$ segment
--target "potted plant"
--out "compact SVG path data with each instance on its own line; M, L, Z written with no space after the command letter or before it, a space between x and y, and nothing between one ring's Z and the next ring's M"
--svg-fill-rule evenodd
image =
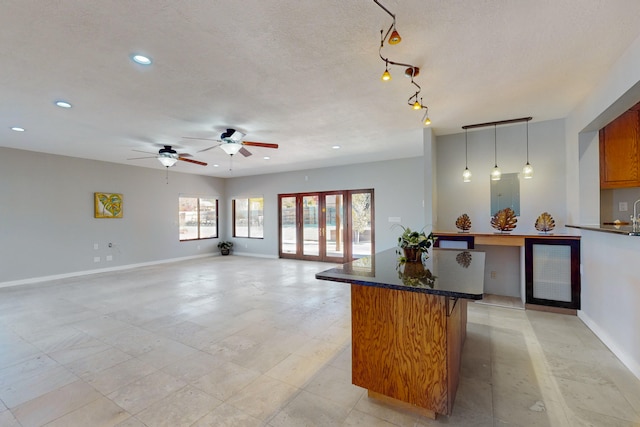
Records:
M398 239L398 246L403 250L404 256L406 262L421 262L423 254L428 254L428 251L432 246L437 238L433 234L432 232L427 235L424 230L418 231L413 231L408 227L400 226L404 231Z
M222 255L229 255L230 251L233 246L233 242L229 241L220 241L217 246L220 250Z

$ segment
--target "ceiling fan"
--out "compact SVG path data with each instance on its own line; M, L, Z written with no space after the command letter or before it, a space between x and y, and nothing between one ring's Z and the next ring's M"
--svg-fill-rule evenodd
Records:
M172 149L172 146L166 145L158 151L157 155L153 153L139 150L132 150L134 151L153 155L151 156L140 157L134 158L130 158L126 160L131 160L151 158L157 158L163 166L168 168L174 165L178 160L187 162L203 166L207 166L207 163L200 161L188 158L186 157L191 157L191 155L187 153L178 154L176 150Z
M279 144L270 143L243 141L242 139L246 134L230 128L220 135L220 139L214 139L190 137L182 137L186 139L218 141L220 143L197 152L202 152L210 150L214 148L219 147L227 153L232 156L240 152L243 156L247 157L253 154L243 146L251 146L277 149Z

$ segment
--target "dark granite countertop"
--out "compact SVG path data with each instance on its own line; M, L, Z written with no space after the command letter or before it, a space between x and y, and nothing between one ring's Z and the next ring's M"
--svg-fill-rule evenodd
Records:
M473 250L439 249L435 248L430 250L428 259L420 263L399 263L399 256L398 249L393 248L376 254L370 257L366 257L316 274L317 279L415 292L426 293L457 298L476 299L482 299L484 284L485 253Z
M610 233L629 236L640 236L640 232L633 232L632 225L623 225L619 226L613 225L566 225L566 227L571 228Z

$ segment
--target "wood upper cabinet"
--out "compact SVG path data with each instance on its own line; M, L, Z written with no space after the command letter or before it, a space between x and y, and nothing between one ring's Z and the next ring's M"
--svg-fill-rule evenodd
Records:
M599 134L600 156L600 180L601 188L605 189L629 187L640 187L640 169L639 142L640 134L639 123L640 113L637 105L600 130Z

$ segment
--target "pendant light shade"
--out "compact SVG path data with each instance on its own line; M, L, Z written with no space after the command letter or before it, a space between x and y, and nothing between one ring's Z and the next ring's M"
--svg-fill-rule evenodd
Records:
M533 168L530 164L528 154L529 156L529 141L528 134L529 136L528 127L528 120L526 123L526 157L527 161L524 167L523 166L522 174L524 179L531 179L533 176Z
M491 173L491 180L496 181L501 179L501 172L497 164L497 133L496 124L494 124L494 155L495 165Z
M465 170L464 170L462 175L463 179L463 182L470 182L472 174L468 168L468 151L467 136L468 132L466 128L465 131Z

